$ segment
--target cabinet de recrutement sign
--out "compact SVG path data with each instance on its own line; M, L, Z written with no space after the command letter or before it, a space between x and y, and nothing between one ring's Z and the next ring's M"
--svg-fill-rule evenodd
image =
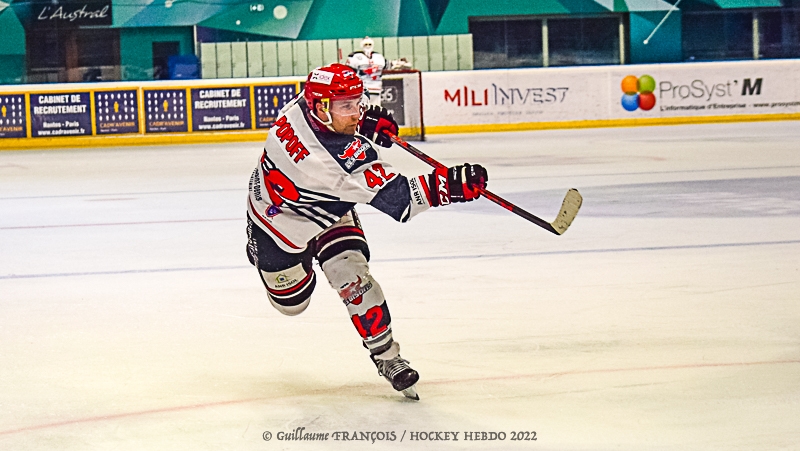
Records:
M101 25L112 25L112 5L111 0L91 0L87 1L63 0L58 2L46 1L33 1L30 20L30 24L35 27L55 27Z

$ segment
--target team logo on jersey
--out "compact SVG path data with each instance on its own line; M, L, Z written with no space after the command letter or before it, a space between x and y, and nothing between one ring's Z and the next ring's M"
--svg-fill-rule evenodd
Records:
M346 160L344 165L347 169L351 169L355 165L357 161L362 161L366 159L366 152L369 148L369 143L362 143L360 139L356 138L353 142L349 144L342 154L338 155L338 159Z
M361 285L362 280L359 275L357 281L346 285L339 293L345 305L353 304L354 305L360 305L363 299L363 295L373 287L372 282L369 282L365 285Z
M266 216L270 218L282 213L282 211L279 207L274 205L270 205L268 209L265 212Z

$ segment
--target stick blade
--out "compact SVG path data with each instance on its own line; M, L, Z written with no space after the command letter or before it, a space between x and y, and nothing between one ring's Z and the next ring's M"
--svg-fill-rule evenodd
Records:
M562 235L569 227L575 218L582 204L582 195L575 189L570 189L563 200L561 208L557 217L551 224L554 230L558 235Z

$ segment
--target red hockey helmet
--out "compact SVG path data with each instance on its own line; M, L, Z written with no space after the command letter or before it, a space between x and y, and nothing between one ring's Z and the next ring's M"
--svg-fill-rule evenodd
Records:
M336 63L316 69L309 74L304 89L304 94L307 105L313 112L315 101L321 101L326 104L336 100L360 99L363 94L363 86L362 82L353 69L345 65Z

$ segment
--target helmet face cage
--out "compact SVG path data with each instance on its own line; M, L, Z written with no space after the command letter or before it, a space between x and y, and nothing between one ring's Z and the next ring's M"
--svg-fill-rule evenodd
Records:
M366 38L362 40L361 45L365 53L370 54L371 54L373 49L374 43L372 39L368 37L366 37Z

